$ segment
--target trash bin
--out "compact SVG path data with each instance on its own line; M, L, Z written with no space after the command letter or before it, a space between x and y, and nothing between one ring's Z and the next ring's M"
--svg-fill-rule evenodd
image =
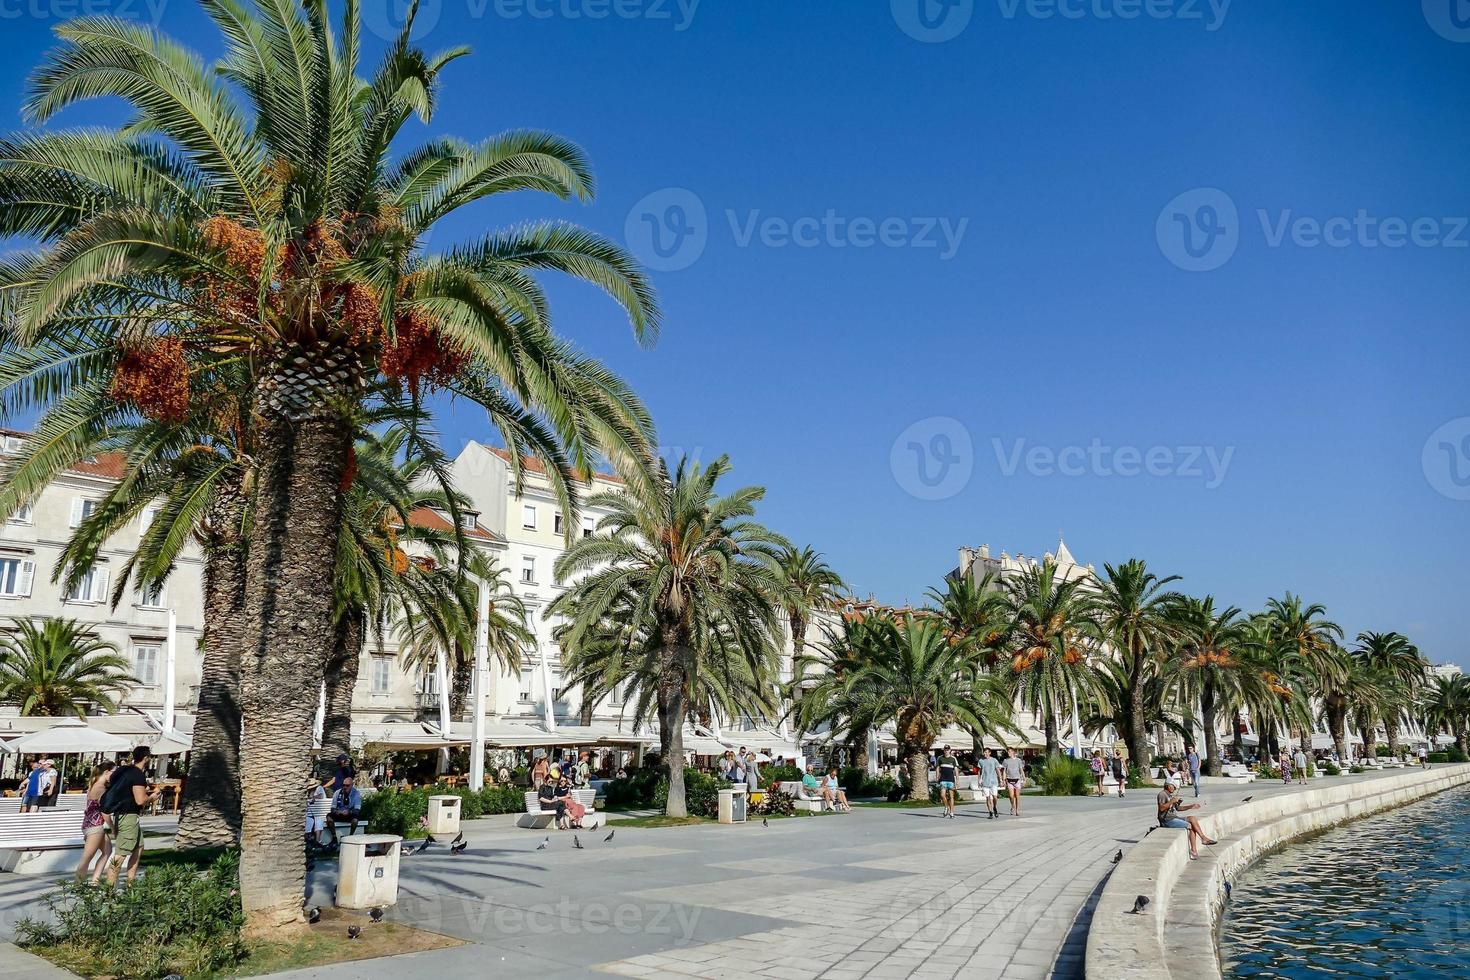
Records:
M402 838L396 835L376 834L358 834L340 838L339 873L336 895L336 905L342 908L365 909L396 904L400 855Z
M437 795L428 797L427 828L428 833L436 837L448 836L452 837L460 833L461 798L453 795Z
M726 824L746 822L747 818L747 806L748 800L745 786L738 784L730 788L718 790L718 822Z

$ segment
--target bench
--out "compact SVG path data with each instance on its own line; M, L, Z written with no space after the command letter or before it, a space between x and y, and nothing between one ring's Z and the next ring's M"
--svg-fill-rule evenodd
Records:
M1227 778L1239 782L1250 783L1256 780L1256 770L1239 763L1232 763L1222 766L1222 778Z
M42 809L67 810L84 810L86 803L86 793L64 793L58 796L53 807ZM0 798L0 815L9 814L20 814L23 800L19 797Z
M516 827L528 829L542 829L553 826L555 821L555 810L542 810L536 790L524 793L525 812L517 818ZM583 829L594 829L603 825L604 814L595 810L596 790L592 788L580 788L571 790L572 798L586 808L586 813L581 821Z
M85 838L82 828L83 810L71 808L65 809L50 808L36 813L0 813L0 870L21 874L50 874L74 868L78 857L73 851L83 846Z
M781 792L792 797L795 809L802 812L823 812L827 805L822 798L820 790L814 791L810 790L801 781L783 781L777 783L776 788ZM845 787L838 786L838 791L845 793ZM835 810L836 806L834 801L831 807Z

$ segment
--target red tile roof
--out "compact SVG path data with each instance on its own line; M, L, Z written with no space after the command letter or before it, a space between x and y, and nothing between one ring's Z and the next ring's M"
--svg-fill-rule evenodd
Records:
M453 525L446 516L428 507L419 507L410 512L409 519L412 526L432 530L448 532L453 530ZM498 536L476 522L473 528L464 529L466 537L492 541L499 540Z
M522 467L528 472L545 475L546 467L540 460L530 456L522 456ZM508 463L512 461L512 454L507 450L497 447L483 446L490 452L504 460ZM623 479L616 474L600 471L593 474L598 479L616 483L624 483ZM575 476L583 482L587 482L584 473L577 471Z

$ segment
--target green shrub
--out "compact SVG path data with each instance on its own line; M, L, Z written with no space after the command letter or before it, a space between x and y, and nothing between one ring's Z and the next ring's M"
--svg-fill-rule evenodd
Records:
M231 850L224 853L204 872L184 864L154 866L123 891L66 881L43 899L53 921L21 920L16 927L16 942L39 953L51 950L72 959L78 957L89 960L89 973L127 978L155 978L169 974L196 975L226 970L242 961L248 952L239 935L244 920L239 893L239 852Z
M1466 753L1462 752L1458 747L1452 746L1446 750L1447 761L1451 763L1464 763L1468 761Z
M849 798L884 797L897 786L897 781L888 776L868 777L865 769L858 767L845 767L838 772L839 784L844 788Z
M525 809L524 796L525 791L518 786L498 784L484 787L479 794L480 806L484 815L511 814L523 813Z
M1383 758L1386 757L1392 757L1393 754L1389 746L1385 744L1376 744L1374 750L1375 757Z
M771 815L790 816L796 812L794 797L777 789L767 789L763 795L762 801L751 809L753 813L764 816Z
M1330 761L1325 764L1325 771L1327 776L1337 776L1341 775L1342 769L1336 764Z
M1090 767L1086 762L1063 755L1056 755L1048 758L1037 774L1037 782L1047 796L1085 796L1093 792L1093 779Z
M1267 763L1263 762L1258 764L1256 769L1257 777L1261 779L1282 779L1282 774L1280 769Z
M613 780L606 785L604 791L607 807L645 807L654 805L654 797L659 783L663 776L659 770L645 767L634 771L625 778Z
M1355 764L1354 764L1349 768L1349 772L1353 774L1360 774L1365 772L1365 767Z
M385 788L365 797L363 801L362 815L371 833L398 835L405 838L417 838L427 836L422 822L427 817L429 789L394 790Z
M760 783L763 788L783 782L799 782L802 778L802 772L793 765L769 765L760 768Z
M728 785L711 774L692 768L685 768L685 800L688 815L715 818L718 814L718 790ZM663 811L667 807L668 779L660 777L653 795L652 806Z
M1136 764L1130 764L1128 768L1128 774L1125 788L1140 789L1145 789L1150 788L1154 785L1143 769Z

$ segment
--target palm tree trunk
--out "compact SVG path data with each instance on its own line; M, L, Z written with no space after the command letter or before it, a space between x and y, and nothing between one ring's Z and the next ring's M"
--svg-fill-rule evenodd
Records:
M908 799L912 801L927 801L930 797L928 781L928 748L923 746L905 746L905 760L909 773L909 790Z
M1245 758L1242 728L1243 728L1243 719L1239 707L1234 707L1232 711L1232 746L1238 760L1243 762Z
M1348 760L1346 734L1346 712L1341 704L1329 703L1327 707L1328 725L1334 744L1334 750L1340 763L1346 764Z
M188 776L183 787L180 821L174 847L183 848L235 845L240 833L241 809L239 759L241 716L239 697L241 640L246 564L239 523L245 505L239 488L221 494L221 513L212 521L214 537L206 551L204 575L204 651Z
M341 484L351 443L350 425L334 412L325 412L293 421L277 414L262 418L259 483L249 549L246 588L246 640L241 657L243 724L241 751L242 826L241 897L246 919L243 934L247 939L276 938L304 924L305 857L302 835L318 693L333 635L335 562L342 511Z
M1055 707L1049 705L1044 714L1044 730L1046 745L1047 756L1055 756L1061 753Z
M1222 766L1216 720L1216 701L1213 678L1206 677L1201 690L1201 718L1204 729L1205 749L1205 774L1213 777L1221 774Z
M1385 716L1383 723L1390 751L1393 758L1398 759L1400 755L1400 733L1398 713L1395 708L1391 713Z
M659 698L662 703L661 716L664 721L662 742L666 746L664 762L668 780L668 789L665 814L672 817L688 817L684 773L683 729L688 707L686 693L686 668L683 647L671 642L662 654L662 669L659 684Z
M848 746L852 761L852 765L861 769L866 775L869 765L868 742L869 729L863 728L849 730Z
M585 687L581 695L579 724L584 727L592 726L593 722L593 716L595 708L595 702L588 696Z
M334 647L325 667L326 708L323 728L322 747L323 758L333 758L342 753L350 753L353 696L358 678L365 631L364 616L359 610L343 614L337 625Z
M1125 730L1125 742L1131 762L1146 770L1153 760L1148 748L1145 720L1145 688L1143 674L1144 655L1140 649L1131 652L1131 661L1128 672L1129 686L1126 697L1128 713Z

